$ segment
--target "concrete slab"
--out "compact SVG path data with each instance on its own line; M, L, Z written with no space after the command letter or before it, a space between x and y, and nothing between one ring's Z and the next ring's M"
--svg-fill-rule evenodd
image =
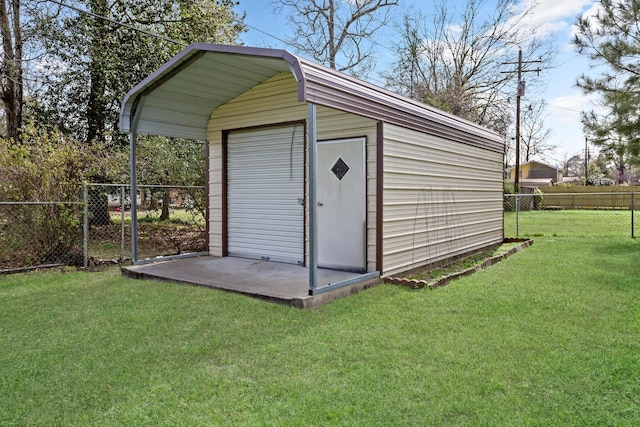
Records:
M125 267L121 270L125 276L137 278L159 280L214 288L238 293L302 308L310 308L327 303L337 298L351 294L379 283L379 275L375 273L364 274L324 269L318 269L318 286L316 295L309 295L309 268L296 265L275 262L229 257L222 257L200 256Z

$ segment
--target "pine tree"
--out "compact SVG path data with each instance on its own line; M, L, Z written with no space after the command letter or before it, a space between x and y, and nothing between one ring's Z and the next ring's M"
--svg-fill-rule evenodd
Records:
M626 158L631 163L640 163L640 136L638 132L640 126L640 0L600 0L601 9L593 17L581 17L576 24L578 30L573 42L579 53L587 55L592 62L605 70L597 76L582 75L577 83L584 93L597 95L604 110L601 114L591 111L583 114L584 129L592 143L600 147L616 161L618 170L624 175L624 162L619 159Z

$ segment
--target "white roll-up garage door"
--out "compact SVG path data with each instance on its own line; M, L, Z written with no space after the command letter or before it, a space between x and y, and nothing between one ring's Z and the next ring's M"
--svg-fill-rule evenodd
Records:
M228 252L230 256L243 257L302 264L304 255L304 126L299 124L230 132L227 141L227 210Z

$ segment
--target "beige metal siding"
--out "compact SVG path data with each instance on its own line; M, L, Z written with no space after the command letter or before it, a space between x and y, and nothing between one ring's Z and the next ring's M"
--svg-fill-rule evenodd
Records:
M222 131L297 121L307 120L307 104L297 101L297 83L291 73L281 73L256 86L245 93L214 110L208 125L207 134L210 147L210 175L209 192L210 212L209 251L214 256L222 256L222 207ZM375 245L376 207L375 195L376 183L376 122L370 119L320 106L317 110L317 139L323 140L365 136L367 140L367 220L368 224L367 237L367 269L371 271L375 270L376 249ZM308 237L305 242L305 253L308 254ZM308 155L304 166L308 172ZM308 229L304 235L309 236Z
M502 204L502 154L430 135L389 124L384 125L384 163L383 274L388 275L455 256L502 241L503 237Z

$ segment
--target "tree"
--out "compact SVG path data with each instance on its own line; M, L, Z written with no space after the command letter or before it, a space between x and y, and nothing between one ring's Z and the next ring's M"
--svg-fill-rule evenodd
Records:
M0 138L0 200L23 202L59 202L54 204L29 205L25 204L11 206L10 215L20 221L8 221L3 224L3 235L10 236L18 247L32 249L37 256L35 262L44 264L62 262L71 262L80 257L82 208L76 203L81 192L82 182L92 170L108 167L109 160L103 151L97 146L90 147L73 140L58 132L38 128L31 122L27 121L22 130L23 143L19 144Z
M388 22L390 9L398 4L398 0L272 0L272 4L279 10L285 9L289 12L288 17L294 29L294 35L289 42L300 52L308 55L318 62L338 70L356 75L365 74L371 68L372 36Z
M551 130L545 127L544 119L545 119L544 111L546 106L543 100L542 102L532 103L529 107L524 110L521 119L521 152L526 163L534 157L538 155L543 155L556 148L556 146L548 142L548 140L551 134Z
M592 143L610 152L615 152L622 156L627 156L632 163L640 163L640 136L637 131L640 124L640 0L600 0L601 9L593 16L580 17L576 24L577 29L574 44L578 52L587 56L596 65L605 69L599 76L591 77L583 74L577 82L583 93L597 95L604 112L600 114L593 111L583 113L584 128Z
M86 138L87 142L98 141L104 142L104 137L100 134L105 132L108 111L107 104L107 78L108 62L109 58L103 53L109 49L108 41L109 39L109 23L101 19L88 19L88 26L89 45L88 54L89 81L90 81L86 114L87 124L87 134ZM108 16L109 12L107 0L89 0L89 5L92 12L102 16Z
M630 167L628 148L622 141L617 142L613 141L610 141L606 144L601 144L602 148L599 155L596 160L600 170L607 177L614 179L616 184L621 184L627 181L629 177L627 172Z
M629 177L628 170L629 170L628 163L627 148L622 144L610 147L602 152L605 156L613 165L613 170L611 175L616 184L621 184L627 181Z
M126 92L190 42L197 41L228 43L236 43L239 35L244 29L243 16L234 12L235 1L229 0L139 0L76 0L57 4L55 8L40 10L36 20L39 48L42 52L40 80L42 84L33 107L33 113L39 125L61 130L65 135L88 144L103 147L116 157L127 148L127 138L118 131L120 103ZM101 210L106 209L106 199L90 198L90 209L94 218L108 220L108 215L100 215ZM98 167L87 179L96 182L108 182L110 177ZM165 164L155 164L160 172L177 159L165 159Z
M0 5L0 31L2 38L2 60L0 65L2 73L0 84L0 97L2 101L6 130L5 135L7 139L19 142L21 137L20 132L22 125L23 87L23 43L21 23L21 0L1 0Z
M526 53L525 60L535 57L547 61L553 52L548 41L535 36L535 31L524 24L524 19L532 10L516 13L516 0L499 0L487 18L481 15L485 0L468 0L461 13L456 15L450 2L443 1L436 6L432 21L428 20L421 14L405 17L402 29L403 37L398 47L398 58L392 71L385 74L388 86L402 94L464 118L489 127L505 136L510 122L507 105L508 97L503 95L508 86L513 86L514 74L504 72L504 56L521 48Z
M118 116L121 99L130 88L156 69L187 44L196 41L234 44L244 28L242 21L244 17L234 12L235 1L227 0L147 0L141 1L119 0L83 0L73 3L93 15L79 13L74 9L60 8L53 13L40 15L39 24L42 48L48 53L42 68L43 88L39 94L39 119L47 122L88 143L95 141L125 143L126 139L118 133ZM139 28L147 32L136 31L132 27ZM161 37L154 37L148 33L157 34ZM103 16L109 20L101 19L96 16Z
M162 199L162 210L159 220L169 220L169 201L170 197L169 186L175 185L186 186L206 186L205 172L205 144L200 141L177 139L171 139L155 136L141 136L139 144L139 152L140 158L139 167L140 171L139 175L140 183L145 184L165 185L168 187L161 190L159 195ZM204 202L197 192L190 192L191 199L197 204L196 208L204 210Z
M562 162L562 168L564 171L564 176L569 177L579 177L584 176L584 172L585 164L584 158L579 154L575 154L567 158Z
M615 181L610 177L612 176L609 159L607 157L604 153L601 153L588 163L588 176L585 180L585 185L592 186L610 186L615 184Z
M625 100L621 104L622 99L630 99L630 97L624 94L606 93L601 97L609 102L603 106L609 111L609 115L599 115L592 111L583 113L583 128L592 144L600 147L601 154L614 164L616 182L619 184L627 180L626 170L631 166L640 164L640 140L636 135L634 127L639 124L632 116L631 110L636 110L636 106L629 105Z

